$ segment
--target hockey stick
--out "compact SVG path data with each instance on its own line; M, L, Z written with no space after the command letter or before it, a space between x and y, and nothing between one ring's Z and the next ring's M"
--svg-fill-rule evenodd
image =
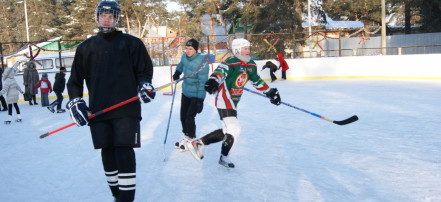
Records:
M346 119L340 121L336 121L325 117L315 113L310 112L306 110L292 105L284 102L282 102L280 103L285 105L296 109L314 116L330 122L340 125L344 125L349 124L358 120L358 116L354 115ZM266 96L258 92L251 90L247 88L244 88L244 90L261 96L266 97Z
M203 60L200 66L195 71L190 74L179 79L168 83L158 87L154 89L155 92L159 90L174 84L178 83L178 82L193 76L203 69L208 63L208 55L206 55ZM109 107L100 111L97 112L87 117L90 119L105 113L121 106L125 105L138 99L138 95L127 100ZM44 138L55 133L75 125L74 121L72 123L50 132L48 132L40 136L40 139Z
M165 147L168 135L169 128L170 124L171 117L172 115L172 111L174 104L174 100L176 92L177 83L175 83L174 88L172 99L172 100L169 116L167 126L166 133L163 145L163 150L164 148L163 153L163 161L166 161Z
M127 104L134 101L139 99L138 96L136 96L127 100L114 105L88 116L88 119L91 119L95 117L105 113L119 107ZM72 122L72 123L50 132L48 132L40 136L40 139L44 138L55 133L75 125L75 122Z

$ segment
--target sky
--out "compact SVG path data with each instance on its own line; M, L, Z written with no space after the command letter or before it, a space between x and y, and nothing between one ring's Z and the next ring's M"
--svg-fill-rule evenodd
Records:
M166 8L169 12L174 11L180 11L184 10L182 8L182 6L180 6L177 2L173 2L169 0L167 0L166 3L167 7L166 5Z
M350 202L357 201L417 201L430 202L441 201L441 138L440 134L441 112L441 82L434 80L338 79L277 81L268 85L278 88L283 102L321 115L334 120L342 120L356 114L360 119L348 125L340 126L285 105L275 106L263 97L245 91L238 107L238 117L242 131L230 153L230 159L236 166L233 170L219 166L218 161L221 147L220 143L205 146L203 150L205 158L200 161L195 160L189 152L180 152L174 148L174 143L183 137L179 119L181 89L178 89L172 111L171 124L167 140L164 144L172 97L159 92L153 102L142 105L141 138L141 148L135 149L137 161L137 180L136 201L180 201L184 202L207 201L297 201L301 202L312 201ZM80 201L84 202L113 201L106 181L101 162L100 151L93 149L89 128L73 126L40 140L40 135L72 123L69 114L53 114L43 107L19 102L23 123L0 124L0 179L0 201L11 202L37 202ZM198 138L222 126L214 104L214 95L207 95L203 111L196 119ZM0 121L6 120L7 112L0 112ZM254 89L251 84L246 84L247 88Z

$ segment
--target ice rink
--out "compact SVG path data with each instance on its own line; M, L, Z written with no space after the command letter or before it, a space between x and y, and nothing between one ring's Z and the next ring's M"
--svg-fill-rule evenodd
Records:
M204 160L196 161L189 152L180 152L174 149L174 142L182 138L179 111L181 91L177 90L167 142L164 148L164 140L172 97L159 93L153 102L142 106L142 148L136 149L137 165L137 180L136 201L189 201L333 201L338 202L351 201L441 201L441 82L437 80L336 79L279 81L268 84L279 89L282 101L334 120L342 120L356 114L360 119L353 123L342 126L320 119L309 114L284 105L274 106L266 98L245 92L238 107L238 117L243 130L230 153L230 158L237 167L233 169L227 169L218 165L221 144L215 144L204 147ZM113 201L102 169L100 152L93 148L88 127L73 126L40 140L39 135L72 123L69 114L52 114L46 108L21 102L19 106L22 112L23 123L1 124L0 157L2 162L0 166L0 201L16 202L29 201L81 201L86 202ZM197 116L197 136L200 137L220 127L221 123L214 105L214 96L207 95L203 112ZM0 120L6 120L7 112L0 112ZM247 84L247 88L254 89L251 84Z

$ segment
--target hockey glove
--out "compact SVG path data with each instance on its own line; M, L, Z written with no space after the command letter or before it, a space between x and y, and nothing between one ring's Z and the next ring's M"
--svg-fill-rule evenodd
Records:
M272 104L279 105L281 104L281 98L277 89L278 88L272 88L266 93L265 93L270 99L270 101Z
M69 111L72 119L78 127L79 126L83 126L87 124L88 122L88 117L91 113L85 102L82 98L78 97L77 98L71 99L71 100L67 102L66 107Z
M149 83L145 82L139 85L138 95L140 102L144 103L148 103L152 100L153 100L156 94L156 93L153 86Z
M205 89L209 94L213 94L217 91L219 84L219 82L214 78L212 77L206 81L205 85Z
M200 99L196 98L196 111L198 114L202 112L204 103L204 99Z
M181 74L182 74L182 72L176 71L175 72L173 75L173 81L175 81L179 79Z

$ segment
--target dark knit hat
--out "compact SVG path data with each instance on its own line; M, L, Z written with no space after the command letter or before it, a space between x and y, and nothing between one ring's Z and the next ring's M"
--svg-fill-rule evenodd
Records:
M62 72L66 71L66 68L64 67L60 67L60 72Z
M186 42L186 46L192 46L197 52L199 44L199 43L198 41L194 39L191 39Z

